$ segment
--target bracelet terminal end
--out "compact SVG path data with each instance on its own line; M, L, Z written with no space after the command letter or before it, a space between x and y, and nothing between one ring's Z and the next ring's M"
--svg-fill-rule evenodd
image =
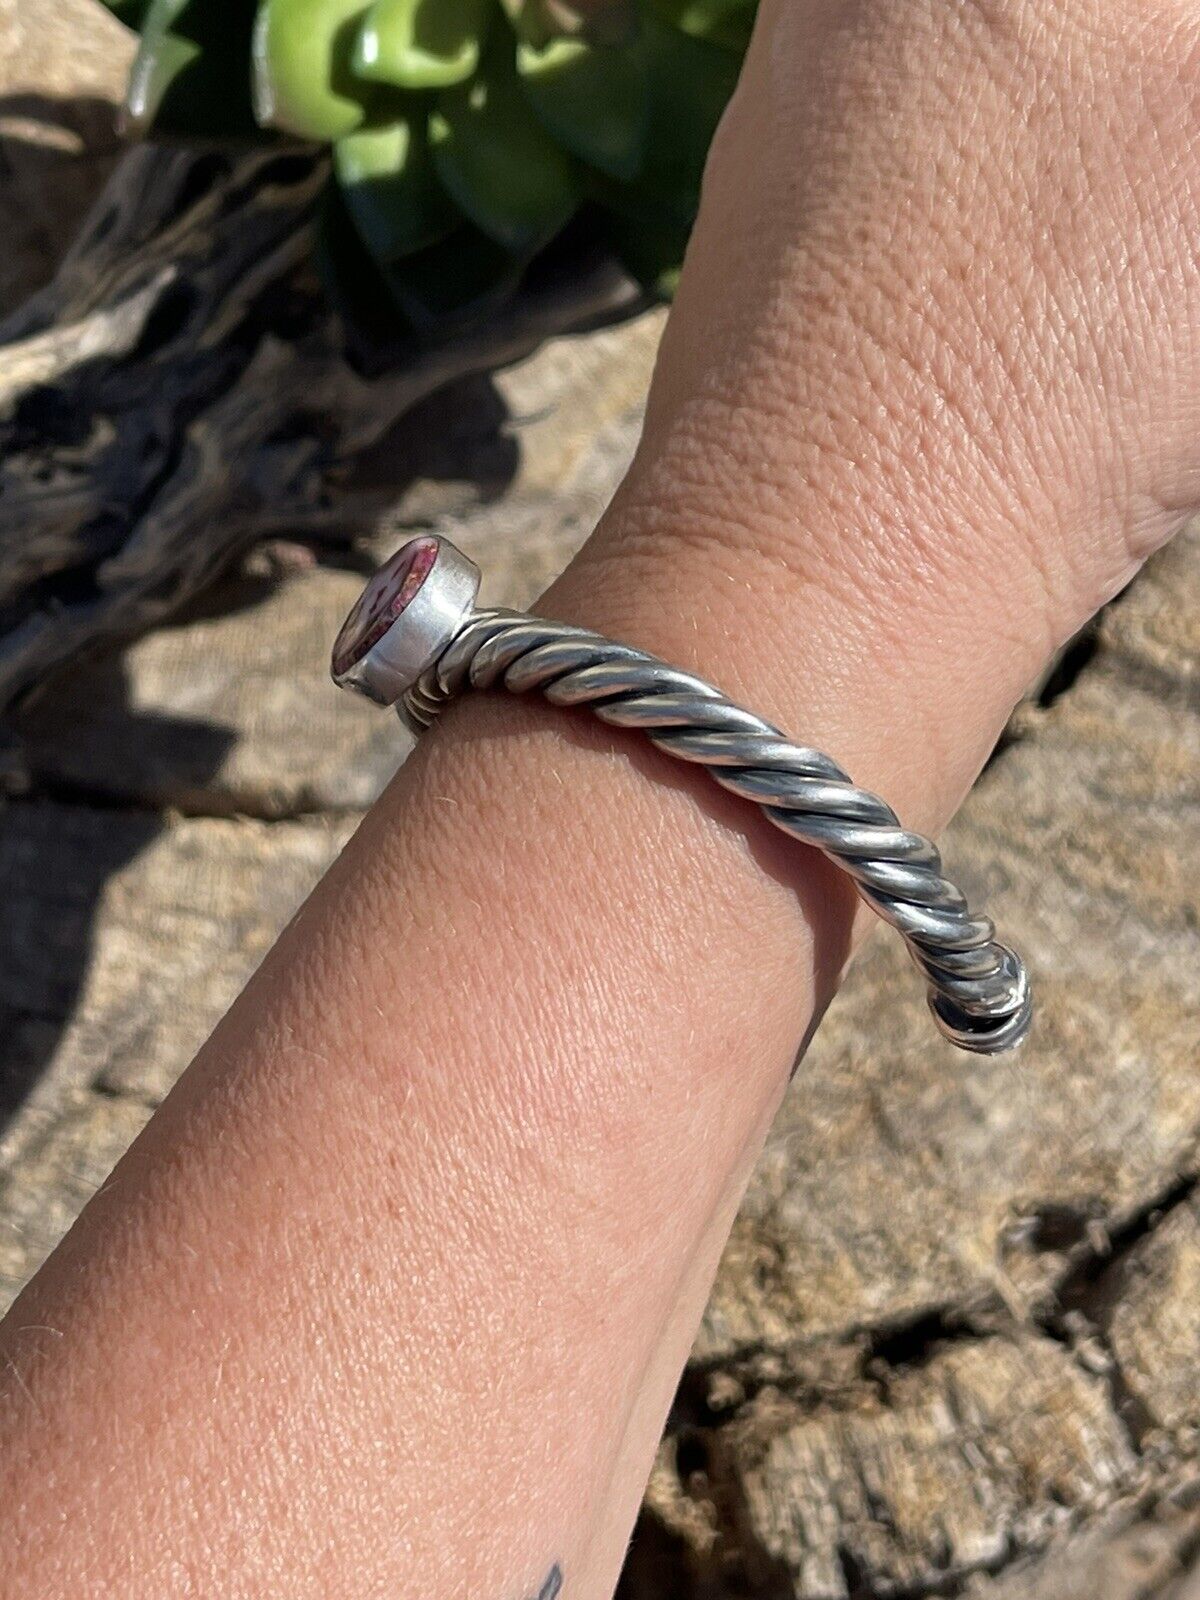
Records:
M431 534L410 540L373 576L339 632L332 654L331 671L334 683L385 707L397 704L450 645L473 610L481 581L478 567L449 542Z

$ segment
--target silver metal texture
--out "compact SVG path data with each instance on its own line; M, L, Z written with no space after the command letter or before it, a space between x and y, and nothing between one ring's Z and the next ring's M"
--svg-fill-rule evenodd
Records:
M424 535L407 542L371 579L340 631L333 649L331 670L335 683L383 706L394 705L452 641L473 610L480 585L480 569L450 542L437 535Z
M539 693L554 706L585 707L605 723L643 733L657 748L681 760L705 766L720 787L759 806L774 825L802 843L816 847L852 877L862 898L901 935L928 984L928 1001L938 1028L956 1047L988 1055L1014 1048L1026 1034L1033 1014L1027 974L1019 956L995 939L992 920L972 913L960 891L943 876L940 854L933 842L904 828L885 801L857 787L828 755L789 742L779 729L733 703L712 686L649 655L580 628L517 613L474 611L403 699L401 713L416 731L428 727L448 701L469 688Z

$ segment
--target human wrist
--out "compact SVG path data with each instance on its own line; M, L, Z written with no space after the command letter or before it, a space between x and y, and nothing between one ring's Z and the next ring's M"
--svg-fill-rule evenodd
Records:
M731 817L727 799L701 776L696 786L677 770L667 771L664 763L645 762L645 747L606 730L597 746L594 728L590 738L582 732L579 719L550 715L551 740L539 751L533 744L525 745L523 720L518 718L515 726L474 721L464 743L462 722L448 744L451 755L465 757L461 765L440 781L482 788L495 821L488 840L504 841L507 851L527 854L525 834L534 843L535 855L549 836L564 850L561 871L547 870L540 859L519 874L518 883L557 884L567 905L604 907L603 913L589 919L586 909L582 916L590 934L595 934L595 950L602 967L597 974L601 984L612 977L602 966L611 954L605 939L611 933L620 942L630 926L629 912L640 910L648 925L660 902L675 907L682 900L681 884L691 891L697 883L701 890L701 902L691 907L693 915L672 930L666 940L657 939L653 927L646 926L644 941L666 955L659 977L660 991L673 994L679 991L684 974L692 975L696 968L695 955L682 949L693 924L701 930L714 924L711 908L703 903L708 871L705 856L697 849L699 824L705 820L718 822L718 832L750 845L760 855L763 851L763 820L754 808L738 807ZM644 581L651 571L669 587L687 589L696 570L694 559L697 553L708 559L708 570L702 563L698 576L712 588L712 558L723 559L732 552L727 544L710 550L676 534L645 545L639 553L649 565L603 549L595 559L584 558L561 586L559 598L570 610L572 581L577 588L576 603L585 608L587 621L597 621L597 610L605 616L604 626L612 627L607 618L624 614L644 643L647 630L656 634L658 642L681 621L679 614L654 602L660 599ZM465 628L460 641L449 651L435 680L432 674L415 699L414 710L419 717L427 703L435 706L441 693L464 678L468 661L472 661L471 682L489 684L497 661L512 666L505 676L511 687L518 687L529 663L541 663L547 650L556 673L567 669L579 650L570 628L564 637L554 631L557 625L495 613L481 613ZM809 917L806 930L811 948L821 947L823 958L835 947L844 955L849 917L846 904L850 897L827 888L819 917ZM747 665L743 643L756 644L756 630L730 628L731 617L737 620L718 584L715 611L720 625L711 630L717 649L727 659ZM588 653L583 662L593 664L577 681L580 692L591 686L591 675L602 670L594 662L597 649L605 658L603 684L612 683L612 670L624 661L623 673L635 670L639 658L620 647L596 638L582 641ZM807 617L806 638L813 633L812 598L803 584L793 583L794 573L788 568L776 595L781 611L791 620ZM807 881L809 887L822 877L821 865L813 856L797 850L794 843L784 851L785 864L773 874L793 889ZM905 874L887 864L901 858L889 856L888 863L871 863L850 861L851 876L879 889L886 903L888 887ZM693 802L692 815L669 821L670 805L657 802L656 793L679 787L681 776ZM698 596L695 605L682 612L696 627L698 647L704 651L709 641L705 610L714 603L706 596ZM907 891L901 888L893 919L903 931L915 931L918 941L930 936L926 911L910 926L902 915ZM753 918L755 906L764 899L770 874L762 874L759 881L747 884L741 897ZM801 840L816 834L815 842L835 859L841 854L837 844L814 827L795 826L790 829ZM403 622L394 623L396 644L387 648L398 662L409 643L420 637L419 629L410 637L404 633L410 615L406 609ZM797 695L795 685L766 674L768 683L789 693L792 706L807 707L807 684L803 682ZM677 834L685 839L685 849L679 860L647 843ZM626 996L614 994L603 1015L601 1031L615 1027ZM858 607L856 614L858 647L869 635L875 621L866 608ZM561 945L570 950L576 931L569 924L545 942L546 949ZM818 1004L829 996L828 963L826 959L825 982L816 984L807 999ZM562 788L576 785L581 800L578 809L562 805ZM852 703L848 709L837 708L842 727L853 729L858 709ZM548 770L556 785L548 805L542 801L540 779L545 779ZM625 720L610 701L600 714L604 722L620 724ZM939 894L947 894L966 916L966 908L948 884L932 884ZM771 961L770 942L763 928L759 955L764 966ZM793 1045L804 1032L810 1017L796 1012ZM468 798L464 806L457 797L452 804L465 815L476 815L479 806ZM711 848L715 879L720 877L721 864L717 859L725 838ZM742 994L753 1001L755 974L746 974ZM834 651L828 654L836 679L846 662ZM637 1015L654 1009L656 995L643 995ZM635 891L624 903L622 891L627 888L631 863L634 869ZM748 568L758 564L761 553L752 545L744 561ZM943 902L926 900L923 885L912 909ZM730 965L728 992L738 994L738 980ZM654 669L656 687L662 687L661 674L669 670L660 662ZM403 573L407 567L385 568L386 581L399 582L391 573ZM579 892L580 867L593 879ZM687 1064L686 1053L671 1060L671 1070ZM635 780L646 775L663 781L652 786ZM385 647L379 644L379 672L384 671ZM450 563L460 559L452 549L445 551L445 560ZM681 693L690 694L691 684L684 673ZM911 859L911 844L902 844L905 862ZM979 924L968 920L960 932L973 931ZM894 830L897 821L885 813L884 824ZM936 801L925 795L927 808L936 810ZM877 810L880 803L867 796L866 803ZM514 915L513 908L500 902L497 907ZM519 904L514 912L520 924L524 921ZM954 952L965 948L960 942L949 945ZM503 748L503 759L497 763L496 748ZM927 789L930 772L926 761L924 774ZM804 941L793 928L793 937L800 946ZM632 591L627 584L630 574L636 579ZM548 688L544 691L555 701L559 696ZM636 754L644 758L634 763L626 759ZM553 608L556 596L551 592L548 609ZM841 784L844 780L834 767L833 775ZM927 851L929 847L918 840L912 842ZM542 648L525 657L540 641ZM947 938L960 936L957 926ZM698 710L696 715L702 725L706 719ZM740 590L733 602L735 608L741 599ZM407 550L398 560L411 559ZM428 586L431 594L435 587L432 577ZM436 549L438 541L425 541ZM545 910L539 906L539 914L544 920ZM935 987L942 981L934 974ZM932 773L934 785L940 775ZM706 698L698 706L711 704ZM449 565L446 582L451 582ZM664 509L670 511L669 499Z
M725 467L744 484L691 484L669 454L636 469L593 539L538 606L543 613L607 633L706 678L800 742L826 750L861 784L883 795L910 826L936 831L948 820L988 755L1013 705L1030 683L1049 648L1040 609L1032 602L1022 610L1019 579L1009 563L1009 615L988 594L996 575L979 573L962 550L950 551L940 572L929 551L943 536L899 485L879 484L896 527L883 572L872 551L873 530L856 527L840 501L844 486L829 480L797 487L787 529L757 505L767 479L788 468L777 460ZM832 550L830 530L836 513L841 550Z
M1200 323L1185 242L1194 235L1194 15L1175 0L1134 12L1086 0L1013 0L988 8L766 2L739 92L714 145L701 213L652 390L642 451L599 534L547 603L549 610L630 638L701 672L797 734L824 744L919 826L938 826L975 775L1011 706L1048 658L1185 518L1196 497L1189 351Z

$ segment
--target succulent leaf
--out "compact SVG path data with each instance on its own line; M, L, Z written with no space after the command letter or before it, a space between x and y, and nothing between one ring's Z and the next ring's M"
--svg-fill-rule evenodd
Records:
M132 131L209 139L250 138L257 132L250 99L249 56L254 0L150 0L144 9L140 43L128 81L123 120Z
M601 37L613 42L616 37L629 31L636 23L636 0L499 0L518 38L540 50L554 40L584 36Z
M382 125L356 130L334 146L334 169L345 207L371 256L382 265L390 264L447 236L461 220L437 179L427 149L425 114L415 106L411 113Z
M691 229L672 218L658 214L647 208L638 215L611 211L605 219L604 234L610 246L633 278L650 293L662 299L672 299L676 290Z
M343 194L337 184L330 184L322 194L318 212L314 258L327 297L359 344L361 356L384 351L405 327L405 318L376 261L372 258L347 210Z
M357 30L370 0L260 0L252 40L254 106L258 122L315 142L338 140L363 124L369 87L355 79L351 67Z
M561 229L577 207L582 191L572 162L537 120L525 98L515 66L515 41L507 26L494 27L480 75L469 84L441 93L429 125L430 145L436 170L445 188L466 216L487 236L515 255L528 256Z
M468 223L461 223L452 233L391 265L382 265L370 256L344 208L344 196L332 185L323 199L318 226L317 261L330 299L354 333L361 337L365 357L379 357L407 331L426 339L444 338L506 299L518 287L522 266L508 253Z
M508 293L579 212L579 228L599 231L640 280L661 294L672 290L696 211L708 145L734 86L758 0L104 0L117 16L140 27L142 39L130 82L127 118L138 130L204 139L254 136L262 126L333 147L333 175L321 206L317 253L333 297L350 318L370 328L377 347L415 328L457 323Z
M434 89L450 86L471 77L479 64L480 48L492 0L374 0L357 35L353 64L357 76L413 90Z
M668 298L672 296L698 206L704 165L711 140L736 80L740 60L725 51L647 18L651 65L651 109L642 168L632 182L620 183L598 174L590 188L604 218L605 236L634 277L651 292Z
M651 4L661 19L688 35L742 54L749 44L757 7L757 0L651 0Z
M541 49L520 41L515 61L529 102L548 131L579 159L617 179L631 180L640 169L650 113L650 76L648 56L641 38L623 50L574 38L556 40Z
M454 326L472 321L510 296L518 286L525 262L468 223L446 237L385 270L385 279L390 292L409 322L423 336L446 335Z
M651 97L650 122L641 172L630 188L630 198L641 207L647 199L690 228L698 208L703 171L713 136L735 86L741 62L724 50L647 18L650 57Z
M136 31L142 28L146 12L149 8L149 0L103 0L107 7L118 19L131 29Z

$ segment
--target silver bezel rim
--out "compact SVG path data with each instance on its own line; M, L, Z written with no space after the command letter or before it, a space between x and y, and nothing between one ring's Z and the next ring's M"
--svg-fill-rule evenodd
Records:
M432 567L415 597L385 632L357 661L340 674L330 669L337 687L360 694L382 708L395 705L435 661L457 634L474 607L480 584L479 568L450 543L439 536L430 536L438 548Z

